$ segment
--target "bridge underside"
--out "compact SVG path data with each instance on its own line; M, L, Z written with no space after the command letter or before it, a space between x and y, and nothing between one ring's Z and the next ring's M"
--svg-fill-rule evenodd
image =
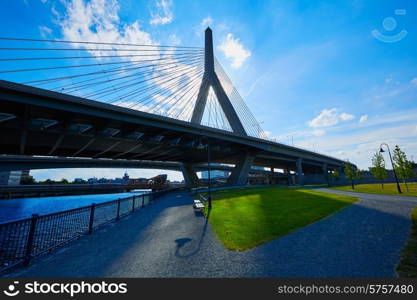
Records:
M308 182L309 174L323 175L328 171L342 166L342 161L313 152L256 138L238 135L225 131L129 109L76 97L3 81L0 81L0 154L26 156L42 156L46 159L55 157L101 159L105 158L114 161L124 161L137 160L179 163L188 166L181 171L189 178L195 178L193 166L207 162L207 144L210 143L212 163L232 164L236 166L228 183L232 185L238 185L247 183L250 166L259 166L284 170L285 174L295 173L299 184ZM190 185L195 184L195 180L189 180ZM89 167L95 166L92 159Z

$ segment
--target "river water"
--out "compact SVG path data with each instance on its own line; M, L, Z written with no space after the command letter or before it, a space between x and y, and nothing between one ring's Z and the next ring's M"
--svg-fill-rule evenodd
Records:
M26 218L35 213L41 215L85 206L95 203L97 204L118 199L149 192L146 190L139 190L125 193L102 194L82 195L48 197L26 198L20 198L4 200L0 200L0 223Z

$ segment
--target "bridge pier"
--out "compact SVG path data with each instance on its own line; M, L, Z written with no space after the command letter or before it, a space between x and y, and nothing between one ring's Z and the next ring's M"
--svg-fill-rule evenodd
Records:
M323 174L324 179L327 184L329 184L328 169L328 167L326 163L325 162L322 166Z
M182 167L181 167L186 187L190 188L194 187L198 187L199 183L199 179L191 163L183 163Z
M288 164L284 166L283 172L286 176L287 175L288 186L289 185L293 184L292 178L289 166Z
M339 175L339 183L345 184L346 182L347 184L346 176L344 171L344 167L338 167Z
M302 160L300 157L296 162L296 183L300 185L303 185L304 183L304 178L302 166Z
M248 154L244 154L244 155L239 156L237 162L230 175L227 181L227 185L232 186L246 185L248 177L250 169L253 163L255 157L252 155Z

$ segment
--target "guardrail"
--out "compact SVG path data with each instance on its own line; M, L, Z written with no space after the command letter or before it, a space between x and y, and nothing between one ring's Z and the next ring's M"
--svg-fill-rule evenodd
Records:
M148 205L164 194L177 189L166 190L128 197L101 203L58 212L44 215L39 215L35 214L28 218L0 224L0 273L20 264L28 264L32 258L49 252L56 248L61 246L84 235L89 234L106 224L116 221Z

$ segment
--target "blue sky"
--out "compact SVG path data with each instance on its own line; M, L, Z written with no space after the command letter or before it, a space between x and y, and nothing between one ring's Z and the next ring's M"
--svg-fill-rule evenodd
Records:
M244 1L226 1L166 0L162 1L98 0L87 1L17 0L4 0L0 14L0 37L77 38L76 22L91 21L96 24L110 24L114 34L122 35L131 30L160 43L193 46L203 45L203 30L208 25L213 27L215 54L269 137L281 142L295 145L349 160L362 168L368 168L371 156L383 141L392 145L399 144L411 158L417 159L417 1L411 1ZM65 178L96 176L121 176L124 170L90 170L46 170L33 172L37 178ZM161 172L132 170L131 176L148 176ZM181 179L181 173L168 172L172 179Z

